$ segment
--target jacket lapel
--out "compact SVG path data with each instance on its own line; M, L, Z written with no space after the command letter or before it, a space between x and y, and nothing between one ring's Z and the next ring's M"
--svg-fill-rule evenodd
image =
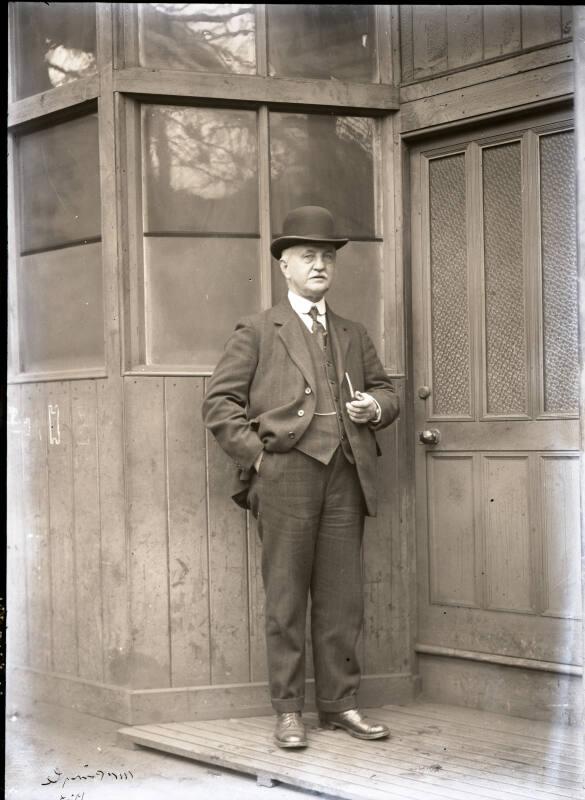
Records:
M340 387L343 385L348 353L351 342L350 334L342 319L327 306L327 322L329 335L333 352L337 376Z
M302 323L286 298L272 309L274 324L280 327L279 335L283 342L291 359L299 369L312 390L316 392L316 379L309 350L301 328Z

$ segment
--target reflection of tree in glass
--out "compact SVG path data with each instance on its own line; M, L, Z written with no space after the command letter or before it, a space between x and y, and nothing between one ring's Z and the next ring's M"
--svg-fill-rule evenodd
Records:
M340 233L354 237L367 237L375 235L373 152L374 127L372 118L340 117L318 114L290 114L272 113L270 119L271 201L273 233L280 232L283 218L290 208L306 204L324 205L333 212Z
M231 121L219 116L216 110L160 107L151 114L160 115L162 124L162 139L152 138L150 142L150 162L155 175L160 178L160 172L163 162L168 172L168 183L172 189L187 189L190 193L209 199L233 194L241 189L243 182L256 175L255 150L256 146L255 133L247 120L234 119L235 114L231 113ZM167 152L161 162L162 150L167 148Z
M38 3L24 2L15 4L17 15L17 71L18 95L22 97L62 85L80 78L95 74L97 70L95 54L96 44L95 3Z
M197 4L139 3L141 38L141 63L148 66L159 66L163 68L192 69L213 72L251 74L256 73L255 58L255 23L253 6L249 4Z
M257 230L257 137L255 112L246 110L218 109L166 106L146 106L144 112L145 170L147 182L147 203L149 228L157 230L177 230L244 231Z

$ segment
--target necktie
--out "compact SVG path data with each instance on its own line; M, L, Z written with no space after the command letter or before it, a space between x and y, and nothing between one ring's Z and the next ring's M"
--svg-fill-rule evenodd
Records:
M312 333L316 336L320 349L324 350L326 346L326 330L322 324L318 320L318 314L319 314L317 306L312 306L308 313L313 321L312 329Z

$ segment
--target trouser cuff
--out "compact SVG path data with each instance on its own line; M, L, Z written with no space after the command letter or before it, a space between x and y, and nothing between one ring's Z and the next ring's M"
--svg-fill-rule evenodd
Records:
M320 711L331 712L341 712L357 708L357 699L356 695L351 695L335 700L327 700L318 698L316 702L317 706Z
M302 712L304 705L304 697L297 697L299 698L278 699L272 698L271 701L273 707L277 713L296 712Z

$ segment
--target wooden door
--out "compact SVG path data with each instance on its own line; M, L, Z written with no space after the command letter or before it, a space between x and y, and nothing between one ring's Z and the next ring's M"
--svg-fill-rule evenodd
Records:
M416 452L418 605L418 650L498 662L520 664L517 658L533 660L539 670L579 664L580 587L577 288L573 133L567 111L424 143L411 151L414 388Z

